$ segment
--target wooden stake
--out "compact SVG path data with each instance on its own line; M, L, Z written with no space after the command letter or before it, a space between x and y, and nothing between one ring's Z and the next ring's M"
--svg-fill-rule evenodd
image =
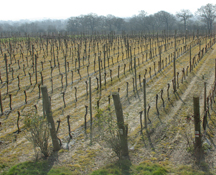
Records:
M37 55L35 55L35 79L37 85ZM32 44L32 46L33 46L33 45Z
M91 86L91 77L89 77L89 100L90 114L90 143L92 146L92 130L93 132L92 127L92 121L93 123L92 118L92 101Z
M66 54L65 56L65 76L66 80L65 78L66 82L66 87L68 85L67 80L67 65Z
M135 79L135 87L136 93L138 93L137 90L137 78L136 65L136 57L134 57L134 65Z
M206 107L206 84L208 83L204 82L204 110L205 112L207 108Z
M0 104L1 110L1 114L3 114L3 107L1 94L1 89L0 91Z
M100 92L102 87L101 80L101 71L100 60L100 56L98 56L98 60L99 72L99 79L100 87L99 85Z
M142 133L142 115L143 111L141 111L139 112L140 116L140 120L141 130L140 132Z
M145 127L147 130L147 121L146 108L146 79L143 79L143 91L144 105L144 117Z
M8 93L8 86L9 82L8 75L8 71L7 60L7 56L8 55L4 54L5 65L6 71L6 76L7 90L7 95Z
M119 130L120 138L121 142L122 156L126 158L127 159L129 159L128 148L127 138L127 134L126 130L127 132L124 122L123 111L119 95L117 92L113 92L115 93L112 93L113 101L114 99L115 110L117 118L117 123Z
M70 120L70 115L67 115L68 130L70 139L72 139L71 131L70 127L70 123L69 118Z
M201 136L200 119L200 112L199 97L193 97L194 114L194 118L195 130L195 142L194 146L195 154L197 161L200 162L203 155L202 146Z
M53 147L53 150L56 151L60 150L60 145L58 141L58 139L56 133L54 121L52 115L51 107L49 98L48 97L47 87L45 86L41 86L42 93L43 99L43 105L44 111L46 111L47 120L48 122L51 135Z
M156 105L157 115L159 115L158 104L158 94L156 94Z
M86 135L87 123L87 119L88 107L89 106L85 105L86 112L84 118L84 123L85 133Z
M12 94L9 94L10 102L9 106L11 111L12 109Z

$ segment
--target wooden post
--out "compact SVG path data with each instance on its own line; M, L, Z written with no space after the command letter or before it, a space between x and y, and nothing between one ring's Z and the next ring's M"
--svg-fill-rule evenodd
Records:
M1 110L1 114L3 114L3 107L1 94L1 89L0 91L0 102Z
M140 116L140 120L141 130L141 134L142 132L142 115L143 111L141 111L139 112Z
M215 83L216 81L216 58L215 60Z
M84 118L84 123L85 133L86 135L87 123L87 117L86 119L88 111L88 107L89 106L85 105L86 111Z
M65 73L66 83L66 87L68 85L67 82L67 65L66 54L65 56Z
M17 129L18 127L17 133L19 134L21 131L19 127L20 112L18 111L17 110L18 115L17 122Z
M190 73L192 71L191 62L191 44L190 46L190 63L189 61L190 67Z
M92 118L92 101L91 86L91 77L89 77L89 101L90 115L90 143L92 146L92 121L93 123Z
M69 118L70 120L70 115L67 115L68 130L70 139L72 139L71 131L70 127L70 123Z
M37 55L35 55L35 79L37 85ZM32 44L32 46L33 46L33 45Z
M179 88L179 81L178 83L179 72L177 72L177 88Z
M104 72L104 82L105 80L104 84L106 87L106 72Z
M126 82L127 86L126 93L127 91L126 97L128 97L128 88L129 84L130 83Z
M100 92L102 87L101 82L101 70L100 66L101 68L100 63L100 56L98 56L98 60L99 72L99 79L100 87L99 85Z
M206 110L206 84L208 83L204 82L204 113Z
M0 77L1 85L3 82L1 76L1 70L0 72Z
M167 92L167 96L169 100L169 92L170 84L168 82L167 86L168 84Z
M195 154L196 158L199 163L202 157L202 146L201 135L200 120L200 112L199 97L193 97L194 114L194 118L195 130L195 142L194 146Z
M175 61L176 57L175 59L176 55L176 52L174 52L173 64L174 74L173 84L174 94L176 91L176 66Z
M162 94L163 96L163 89L161 89L161 98L163 103L163 107L165 107L164 100Z
M151 67L149 67L149 73L151 79Z
M9 94L10 101L9 105L11 111L12 109L12 94Z
M143 79L143 91L144 105L144 117L145 127L147 130L147 121L146 108L146 79Z
M54 121L52 115L51 107L50 102L48 95L47 88L46 86L41 86L42 95L43 99L43 105L44 111L46 111L47 120L48 122L51 135L53 147L53 150L56 151L60 150L60 145L58 141L58 139L56 133Z
M111 82L112 84L112 70L110 68L110 72Z
M119 64L118 67L118 78L119 78L120 66Z
M96 77L97 83L97 91L99 89L98 78L99 77Z
M8 71L7 60L7 56L8 55L4 54L5 65L6 71L6 76L7 90L7 95L8 93L8 86L9 82L8 75Z
M162 64L161 59L161 46L159 46L159 54L160 62L159 69L159 73L161 70L161 62Z
M122 105L120 100L119 93L115 92L113 94L112 92L113 101L114 99L115 110L117 118L117 123L119 130L120 137L122 149L122 156L126 158L129 158L128 150L127 135L126 128L124 122L123 112Z
M156 94L156 105L157 115L159 115L158 104L158 94Z
M136 57L134 57L134 65L135 79L135 90L136 92L134 93L138 93L137 90L137 78L136 65Z

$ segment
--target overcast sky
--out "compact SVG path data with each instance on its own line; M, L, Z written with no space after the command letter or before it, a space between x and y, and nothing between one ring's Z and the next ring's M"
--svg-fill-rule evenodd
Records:
M139 13L139 11L144 10L149 14L153 14L159 11L163 10L168 12L174 14L182 9L189 9L193 13L199 8L204 5L208 3L216 4L216 0L195 0L197 1L191 0L137 0L57 0L35 0L37 1L29 0L1 0L0 7L1 5L0 14L0 20L13 20L28 19L32 20L48 18L51 19L64 19L68 18L72 16L78 16L82 14L85 15L89 13L95 13L98 15L105 15L111 14L115 16L122 17L130 17Z

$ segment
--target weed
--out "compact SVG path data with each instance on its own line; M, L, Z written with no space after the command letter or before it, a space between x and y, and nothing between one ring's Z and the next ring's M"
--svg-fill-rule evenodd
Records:
M50 137L48 125L46 119L45 119L41 116L35 115L31 116L27 115L29 116L26 116L25 121L24 120L26 131L29 133L26 133L26 138L33 144L36 158L37 160L38 156L37 147L39 147L42 154L44 154L45 157L48 157L49 156L48 145L49 135Z

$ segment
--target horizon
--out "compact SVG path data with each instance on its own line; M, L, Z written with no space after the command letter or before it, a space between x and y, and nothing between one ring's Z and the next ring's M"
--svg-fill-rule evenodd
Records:
M69 5L65 6L66 3L71 3L66 0L62 0L60 4L56 3L52 3L52 1L48 0L46 1L38 0L36 4L32 5L27 5L29 4L27 0L22 0L18 2L17 0L13 0L7 1L2 2L2 7L6 6L11 6L11 10L8 10L8 8L3 8L0 12L0 21L18 21L27 20L31 21L46 20L65 20L71 17L74 17L82 15L86 15L92 13L96 14L99 16L106 16L110 14L122 18L129 18L135 15L138 15L141 10L144 10L149 15L156 13L160 11L165 11L174 15L182 9L186 9L190 10L194 15L198 8L205 5L209 3L215 5L215 1L211 0L207 2L199 1L194 4L194 2L189 2L185 0L180 2L176 2L168 0L160 1L152 1L147 3L143 2L139 2L139 0L134 0L132 4L121 0L119 1L110 0L108 4L104 3L103 4L98 0L73 2L74 5L72 6ZM12 11L14 13L7 13ZM73 8L76 7L82 7L80 8ZM186 8L184 4L187 4ZM27 4L26 6L22 4ZM10 5L13 4L13 6ZM85 4L85 6L82 5ZM157 6L154 5L157 4Z

